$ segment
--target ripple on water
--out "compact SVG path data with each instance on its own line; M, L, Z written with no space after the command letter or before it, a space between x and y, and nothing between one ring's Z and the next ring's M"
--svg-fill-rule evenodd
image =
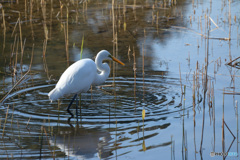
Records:
M95 132L97 139L102 138L98 135L106 134L111 137L100 149L101 150L106 147L109 149L105 153L109 156L113 155L110 148L120 144L116 144L116 142L112 140L114 136L118 136L118 143L122 143L120 148L128 148L132 146L138 146L143 144L140 141L153 138L159 136L159 130L167 129L171 124L171 119L168 115L181 111L181 92L178 79L170 78L166 78L162 76L149 76L143 80L142 78L115 78L115 87L112 85L114 81L110 78L103 87L93 87L92 91L81 94L81 106L79 109L79 122L84 126L77 136L77 140L82 141L85 139L83 135L90 136ZM13 127L21 129L21 138L26 139L24 143L28 143L28 139L35 139L37 143L31 143L31 145L39 146L39 136L42 132L40 126L45 126L52 135L50 141L51 145L58 146L59 150L55 151L61 154L63 145L63 136L59 133L69 133L64 136L70 136L71 127L67 123L67 119L70 115L66 112L66 108L71 100L71 96L61 100L50 103L47 93L55 86L51 84L43 85L34 84L34 86L16 91L9 95L5 101L5 108L9 106L8 115L13 117L13 125L7 124L5 129L8 136L19 134L18 131L12 131ZM18 143L24 145L16 140L12 140L12 144L9 144L8 149L10 149L12 145L16 147ZM146 111L146 117L142 125L142 111L143 107ZM143 127L146 134L139 137L139 133L142 129ZM69 152L72 156L78 154L69 148ZM75 103L71 110L75 115ZM72 124L76 124L76 119L72 119ZM184 109L192 108L190 105ZM101 129L96 130L100 125ZM81 132L87 133L89 134L81 134ZM169 145L167 141L166 144L159 145ZM34 154L34 149L30 152ZM54 137L56 141L54 145ZM48 153L49 151L44 152Z
M181 104L180 98L181 94L178 79L164 79L160 76L154 76L143 80L142 78L133 79L135 78L115 78L115 87L112 86L114 80L109 79L103 87L93 87L93 90L86 93L81 93L81 117L86 121L100 123L114 123L117 118L119 123L124 123L125 121L132 122L141 117L141 113L144 106L146 113L146 121L157 120L162 115L180 111L179 107ZM38 86L35 83L35 86L16 91L8 96L5 105L14 105L14 114L20 116L18 117L27 118L32 117L32 119L41 120L45 119L47 120L56 121L60 119L68 117L68 114L65 110L71 99L71 97L63 98L60 102L56 101L51 103L48 99L47 94L53 87L55 85L44 85ZM75 112L75 106L72 106L72 111Z

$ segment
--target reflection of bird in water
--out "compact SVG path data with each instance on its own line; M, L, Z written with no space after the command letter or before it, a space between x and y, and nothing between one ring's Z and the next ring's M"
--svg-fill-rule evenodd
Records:
M97 152L98 157L102 158L106 158L112 155L111 150L108 143L111 139L110 133L100 128L95 128L91 129L87 128L69 128L63 127L65 128L60 127L62 128L57 128L60 130L56 136L54 136L50 139L50 143L52 146L56 146L69 157L80 159L87 159L92 158L97 155L96 154Z
M82 59L76 62L66 69L65 71L60 78L60 79L53 90L49 92L48 96L51 101L56 100L66 95L72 94L76 94L75 95L72 100L67 109L67 110L72 116L73 118L73 115L69 110L71 106L77 95L77 94L81 93L86 92L88 91L91 85L99 85L105 82L108 77L110 73L110 68L108 64L107 63L103 63L103 60L112 60L124 65L124 63L123 63L111 55L108 51L104 50L101 50L97 55L95 62L93 60L89 59ZM98 74L98 69L102 73Z

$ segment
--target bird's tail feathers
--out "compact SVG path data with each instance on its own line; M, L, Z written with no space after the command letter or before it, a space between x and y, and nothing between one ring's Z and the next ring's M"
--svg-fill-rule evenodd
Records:
M54 101L62 97L62 93L61 92L58 88L55 88L51 91L50 91L48 95L50 100L53 101Z

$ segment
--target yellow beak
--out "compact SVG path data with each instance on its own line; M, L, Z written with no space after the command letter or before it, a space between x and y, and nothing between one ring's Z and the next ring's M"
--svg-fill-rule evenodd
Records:
M125 64L116 58L112 56L111 55L112 60L124 66Z

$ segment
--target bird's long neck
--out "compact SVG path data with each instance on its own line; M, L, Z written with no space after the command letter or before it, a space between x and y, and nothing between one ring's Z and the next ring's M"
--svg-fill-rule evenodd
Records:
M103 58L102 60L101 56L97 56L95 60L95 61L98 71L100 71L100 74L96 73L96 75L95 79L93 83L93 85L99 85L105 82L108 77L110 73L110 68L108 64L107 63L103 63Z

